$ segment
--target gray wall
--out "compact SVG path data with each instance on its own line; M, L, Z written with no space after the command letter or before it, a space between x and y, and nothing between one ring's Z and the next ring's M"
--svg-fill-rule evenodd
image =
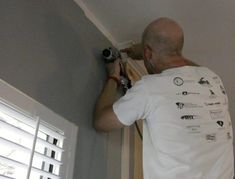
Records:
M112 179L120 179L120 157L121 135L120 131L109 134L98 134L92 127L92 117L95 101L102 88L105 77L105 71L103 62L100 53L102 49L110 45L106 38L87 20L78 6L71 0L41 0L37 1L27 0L0 0L0 78L4 80L67 119L79 125L79 130L74 179L104 179L109 176L108 171L112 171Z

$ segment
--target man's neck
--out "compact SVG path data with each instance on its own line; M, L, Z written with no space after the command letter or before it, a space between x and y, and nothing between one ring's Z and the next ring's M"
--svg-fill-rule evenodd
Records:
M172 57L165 57L165 59L161 59L166 63L162 66L161 71L163 71L171 68L175 68L185 66L200 66L195 63L181 56L174 56Z

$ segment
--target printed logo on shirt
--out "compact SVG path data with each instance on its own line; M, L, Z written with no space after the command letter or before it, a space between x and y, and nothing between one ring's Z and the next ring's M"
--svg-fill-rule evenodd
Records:
M219 126L223 127L224 123L223 121L218 121L216 122Z
M211 119L215 120L218 119L223 119L224 117L224 112L222 110L218 109L219 110L211 110L210 113Z
M217 96L214 92L214 91L210 89L209 92L210 90L210 94L209 98L213 99L217 97Z
M213 79L215 83L219 84L220 82L220 80L218 76L215 76L211 79Z
M184 84L184 80L183 79L179 77L175 77L173 80L174 84L178 86L180 86Z
M177 102L176 104L178 109L189 108L201 108L204 106L197 105L199 104L187 103Z
M199 125L188 125L190 126L186 126L186 128L188 131L188 133L201 133L201 126Z
M218 102L209 102L211 103L208 102L203 103L207 106L220 105L222 103Z
M216 122L217 124L218 130L224 130L225 129L224 122L220 120Z
M226 93L225 89L221 84L220 87L221 91L225 96L226 94Z
M191 95L200 95L200 93L194 92L183 91L180 93L176 93L176 95L184 95L182 96Z
M210 87L212 86L208 80L207 80L203 77L199 79L201 80L198 81L199 84L203 86Z
M180 119L185 120L192 120L199 119L199 116L195 115L185 115L180 117L182 118Z
M212 133L214 134L207 134L205 138L206 138L207 141L216 141L216 134Z

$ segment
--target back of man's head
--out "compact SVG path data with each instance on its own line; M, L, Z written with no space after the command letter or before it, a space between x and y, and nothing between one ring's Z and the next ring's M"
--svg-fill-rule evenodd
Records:
M183 32L182 28L174 21L171 19L164 17L163 17L154 21L147 26L143 33L142 38L142 44L144 48L147 45L151 47L154 51L160 55L167 55L171 56L172 55L181 55L181 53L183 46L184 39Z

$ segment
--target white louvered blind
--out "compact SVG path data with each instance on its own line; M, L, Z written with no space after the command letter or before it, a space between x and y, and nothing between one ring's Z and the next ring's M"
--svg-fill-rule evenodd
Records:
M65 139L64 132L49 124L43 121L45 120L40 118L40 116L34 116L20 110L15 107L11 106L0 100L0 179L60 179L60 169L62 165L63 145Z

